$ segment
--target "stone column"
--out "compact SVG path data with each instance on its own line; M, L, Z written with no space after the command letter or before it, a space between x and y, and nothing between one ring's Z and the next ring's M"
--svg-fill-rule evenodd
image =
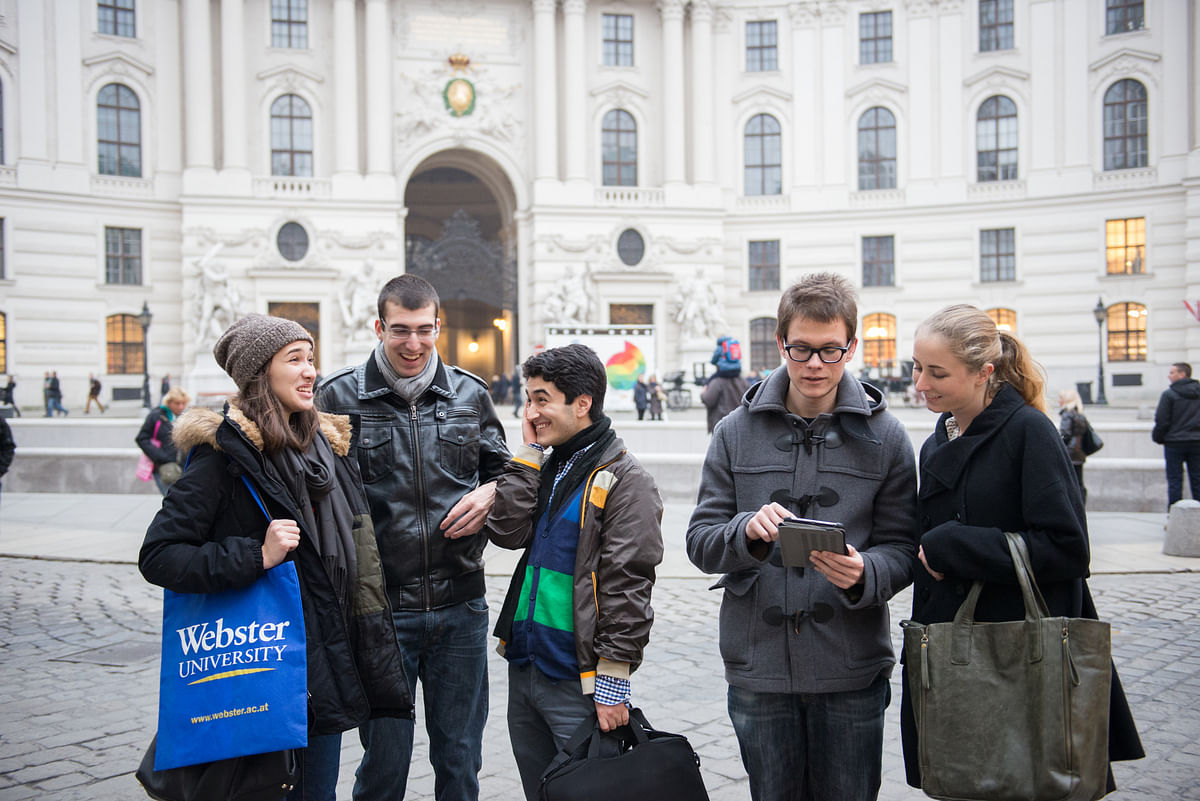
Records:
M534 30L534 57L535 75L534 98L535 105L534 140L536 177L556 179L558 155L556 101L556 58L557 54L555 20L556 0L533 0Z
M367 0L365 19L366 59L367 171L372 174L390 174L392 170L391 119L393 107L390 78L392 57L388 46L390 35L387 0Z
M333 12L334 66L335 156L334 171L340 173L359 173L358 151L357 66L355 8L355 0L335 0Z
M78 8L66 3L55 4L54 38L55 42L55 88L54 95L56 99L55 126L57 133L57 145L56 162L82 165L84 160L82 130L78 117L83 104L82 83L82 67L79 55L82 45L82 27ZM149 121L143 114L141 127L144 132ZM142 176L148 175L149 165L142 163ZM147 107L143 98L142 109Z
M245 169L247 165L246 151L247 127L245 117L245 92L246 78L244 66L244 0L221 0L221 39L223 158L223 168Z
M186 101L184 105L186 148L185 167L213 168L213 121L214 117L210 17L208 0L184 0L181 34L184 54L184 90Z
M564 92L566 168L567 180L587 179L587 147L588 137L585 99L587 95L585 73L586 50L584 28L586 0L563 0L564 28Z
M683 50L683 24L684 6L682 0L660 0L658 7L662 20L661 57L662 61L663 135L662 147L665 184L682 183L685 179L685 164Z
M692 172L693 184L710 183L715 180L714 149L714 104L713 37L712 28L713 8L710 0L693 0L691 9L692 59L693 68L690 83L692 103Z
M789 6L795 120L823 120L820 89L824 65L820 51L821 41L818 30L818 19L813 6L805 3L794 3ZM794 126L793 138L794 146L791 151L793 186L802 190L814 188L821 185L823 178L821 160L811 156L822 152L824 130L821 124L800 124ZM841 72L845 67L841 64L832 64L832 69Z

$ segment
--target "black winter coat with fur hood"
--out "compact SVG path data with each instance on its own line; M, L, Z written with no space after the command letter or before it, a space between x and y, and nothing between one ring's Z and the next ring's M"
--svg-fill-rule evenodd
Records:
M266 472L260 429L235 406L227 406L224 415L202 408L191 409L177 420L172 436L181 453L191 453L186 470L164 498L163 505L148 528L138 562L143 576L151 583L182 593L214 592L248 586L264 574L262 548L268 521L241 477L249 478L272 517L300 521L301 545L288 556L295 561L300 582L307 638L309 726L312 735L344 732L374 717L412 717L412 696L395 633L368 506L354 459L347 458L351 437L349 420L343 416L320 414L320 427L337 457L336 475L354 514L353 535L356 546L357 577L351 610L341 605L292 498L284 486Z

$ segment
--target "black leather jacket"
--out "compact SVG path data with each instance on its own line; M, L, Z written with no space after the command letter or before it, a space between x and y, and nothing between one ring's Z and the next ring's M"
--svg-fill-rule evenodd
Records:
M450 541L438 529L450 509L473 488L499 477L510 455L502 427L484 381L468 372L440 362L430 388L412 406L395 394L385 382L372 354L363 364L336 372L320 383L318 405L326 411L351 417L353 440L374 523L390 599L394 609L427 610L455 604L485 595L482 553L487 541L483 532Z

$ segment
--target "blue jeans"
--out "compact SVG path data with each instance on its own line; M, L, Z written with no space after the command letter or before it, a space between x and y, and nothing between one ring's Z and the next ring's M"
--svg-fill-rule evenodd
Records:
M286 796L286 801L335 801L340 759L342 736L340 733L331 735L309 736L307 748L300 750L296 784L291 792Z
M529 663L509 665L508 726L511 745L527 800L536 801L542 775L559 750L570 738L583 720L593 718L595 714L594 696L583 694L580 682L567 680L554 681Z
M728 711L739 742L742 760L749 776L751 796L754 801L875 801L880 788L884 714L892 696L888 679L880 676L866 689L848 692L809 694L759 693L732 686L728 690Z
M408 678L415 685L418 679L422 686L430 757L435 773L434 795L437 801L472 801L479 796L478 774L482 761L482 737L488 710L487 644L488 626L488 605L482 597L456 605L429 611L395 611L393 616ZM365 752L353 788L353 801L400 801L404 797L412 754L415 724L412 720L387 718L368 721L358 729Z
M1168 492L1168 512L1171 505L1182 499L1183 470L1186 463L1192 499L1200 501L1200 442L1181 446L1164 445L1164 451Z

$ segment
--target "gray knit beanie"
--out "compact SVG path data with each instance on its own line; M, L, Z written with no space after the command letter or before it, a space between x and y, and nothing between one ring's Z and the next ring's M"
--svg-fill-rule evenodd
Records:
M233 379L241 392L253 378L272 358L284 346L297 341L306 341L313 345L313 337L303 326L291 320L259 314L250 314L238 320L225 331L215 344L213 352L217 362Z

